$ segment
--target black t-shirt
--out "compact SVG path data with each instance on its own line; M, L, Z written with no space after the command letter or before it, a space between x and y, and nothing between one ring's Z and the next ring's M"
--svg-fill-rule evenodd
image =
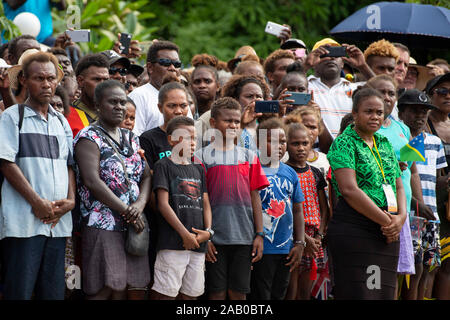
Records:
M300 168L289 165L298 173L303 173L307 172L310 167L316 182L316 186L317 190L322 190L326 188L327 184L324 178L324 176L320 169L316 168L318 167L311 166L307 164L304 168Z
M157 189L163 189L168 191L169 195L169 203L178 218L190 233L193 227L197 229L204 230L203 205L203 194L207 192L205 172L203 168L200 164L179 165L174 163L169 158L165 157L155 164L152 186L154 191L157 195ZM182 238L169 224L159 212L157 216L158 226L158 232L157 251L166 249L173 250L184 250ZM200 245L200 248L192 251L201 252L206 252L206 241Z
M161 129L160 127L156 127L141 134L139 138L141 147L145 152L145 156L149 165L150 169L154 169L157 161L163 158L170 156L171 152L171 147L168 142L166 132Z

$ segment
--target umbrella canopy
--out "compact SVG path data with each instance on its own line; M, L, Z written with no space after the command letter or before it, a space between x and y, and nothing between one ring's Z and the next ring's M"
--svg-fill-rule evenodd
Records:
M411 3L387 2L378 2L363 8L359 10L334 27L330 32L334 37L347 40L372 42L383 38L392 42L400 42L410 47L450 48L450 10L438 6L426 5Z

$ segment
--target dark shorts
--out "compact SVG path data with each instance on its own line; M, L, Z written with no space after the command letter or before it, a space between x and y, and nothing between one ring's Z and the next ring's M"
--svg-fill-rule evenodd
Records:
M283 300L285 297L289 283L290 277L289 266L286 266L288 254L264 254L261 260L257 262L253 266L253 270L251 276L251 293L249 298L252 300Z
M30 300L34 292L36 300L63 300L66 287L64 265L66 237L53 238L40 235L29 238L16 238L10 237L2 240L3 248L4 273L5 277L4 282L4 298L8 300Z
M206 262L206 286L208 292L221 292L229 290L245 294L249 293L250 289L252 250L252 245L215 245L217 252L218 252L216 256L217 260L215 263Z

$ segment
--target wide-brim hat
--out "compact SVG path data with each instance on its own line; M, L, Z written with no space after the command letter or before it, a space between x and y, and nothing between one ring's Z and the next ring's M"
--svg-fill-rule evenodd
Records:
M437 76L433 78L429 81L428 82L425 89L425 92L430 95L433 88L437 86L439 84L443 82L450 82L450 73L445 73L447 74Z
M430 97L424 92L417 89L407 89L409 90L404 90L403 92L398 99L397 107L400 109L408 105L415 105L425 107L429 109L437 109L437 107L432 104L431 101Z
M416 88L422 91L425 89L427 82L433 78L433 75L430 74L431 68L417 64L416 60L414 58L410 57L409 64L408 68L415 68L418 72L418 74L416 82Z
M227 64L228 69L232 72L236 67L238 62L242 61L246 56L252 55L258 58L259 59L258 55L257 55L255 50L250 46L244 46L240 48L239 48L236 53L233 59L229 60Z
M19 81L18 77L22 70L22 65L24 60L28 57L34 54L42 52L36 49L29 49L25 51L24 51L18 61L18 64L13 66L8 69L8 74L10 85L10 87L14 90L18 90L19 85ZM64 76L64 73L61 67L58 64L57 71L57 81L60 82Z

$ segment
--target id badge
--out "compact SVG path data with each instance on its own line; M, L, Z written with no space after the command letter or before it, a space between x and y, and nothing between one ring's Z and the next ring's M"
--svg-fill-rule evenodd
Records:
M385 194L387 200L388 210L387 210L389 213L396 214L398 210L396 197L392 187L390 184L383 184L383 190Z

